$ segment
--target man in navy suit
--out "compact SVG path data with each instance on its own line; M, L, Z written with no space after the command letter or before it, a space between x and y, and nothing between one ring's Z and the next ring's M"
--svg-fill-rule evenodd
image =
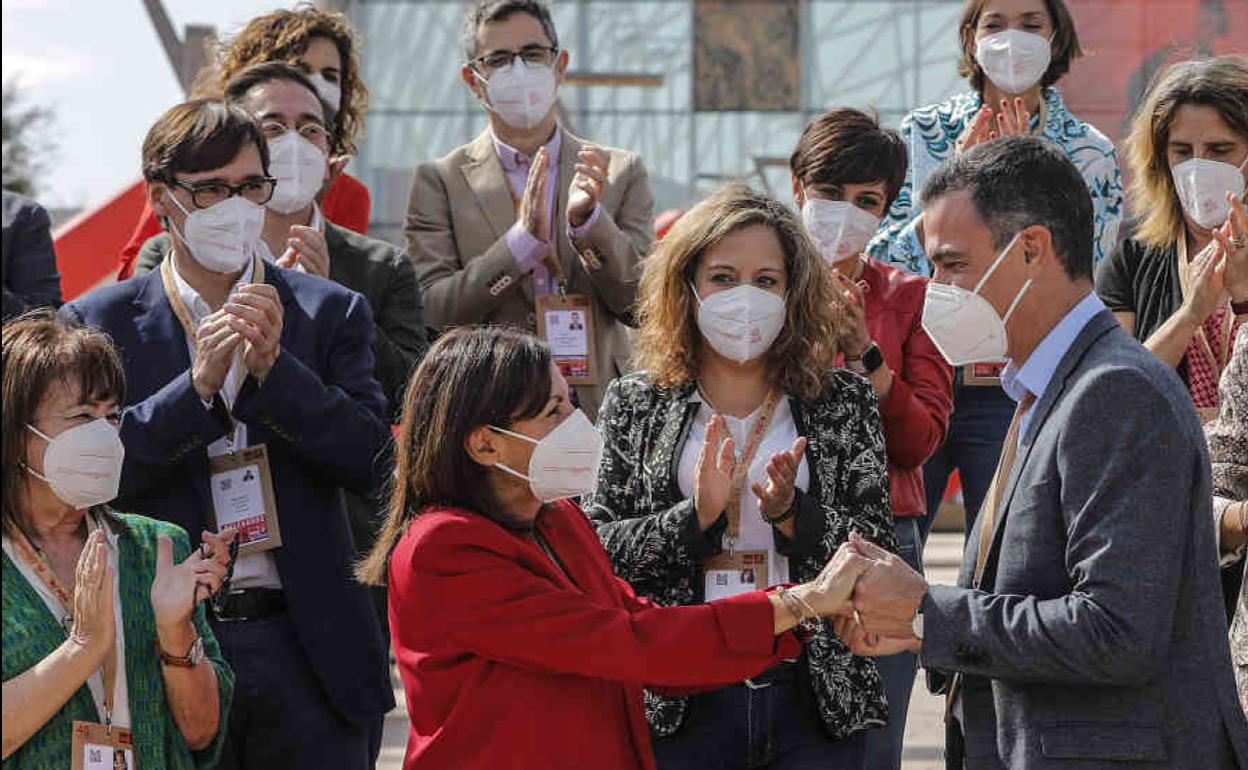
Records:
M161 270L90 293L63 308L66 317L109 333L123 353L129 395L120 430L127 451L117 508L173 521L193 536L240 512L237 488L261 483L224 474L225 465L263 450L267 457L280 546L239 556L229 588L214 600L213 628L238 678L221 768L371 768L378 752L383 714L393 706L382 637L366 589L352 580L353 547L342 490L375 491L385 478L389 447L384 395L373 376L372 317L364 297L330 281L275 266L259 240L264 205L274 192L264 137L246 111L217 100L196 100L177 106L156 121L143 146L143 165L151 206L172 236L172 251ZM186 656L196 640L186 639L186 648L164 651L174 657ZM214 493L211 483L235 488L235 496ZM264 495L257 493L246 504L269 507ZM234 464L264 477L264 467Z

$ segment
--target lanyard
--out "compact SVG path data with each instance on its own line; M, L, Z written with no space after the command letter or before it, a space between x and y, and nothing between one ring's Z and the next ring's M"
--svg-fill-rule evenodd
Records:
M740 512L742 499L750 465L764 437L780 398L780 391L772 390L767 395L760 409L758 417L751 429L744 450L734 465L731 477L731 490L726 510L728 526L727 530L729 551L733 551L740 532ZM704 451L718 452L718 447L705 447Z
M31 544L25 533L17 529L13 542L19 555L62 606L65 614L61 621L62 626L68 635L72 626L74 602L73 595L56 576L42 552ZM111 732L111 720L113 711L116 674L116 647L114 646L107 654L102 665L104 724ZM89 524L88 529L90 533L97 525ZM116 622L111 617L108 622ZM93 521L88 516L88 522Z
M179 292L173 273L172 252L161 263L161 272L162 282L166 296L176 316L180 321L188 340L193 344L196 338L197 327ZM253 256L253 283L264 283L265 279L264 262L257 256ZM234 440L237 430L237 422L230 413L231 429L226 439L228 452L232 455L235 451ZM239 376L233 396L235 400L242 388L245 378Z

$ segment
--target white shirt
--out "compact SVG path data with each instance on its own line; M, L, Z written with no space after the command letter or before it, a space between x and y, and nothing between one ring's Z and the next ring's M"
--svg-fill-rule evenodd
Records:
M281 582L271 550L259 553L241 555L237 558L230 585L231 589L256 588L281 588ZM175 262L171 262L175 286L195 328L213 311L194 288L179 274ZM227 407L232 410L236 394L247 375L242 358L242 345L240 345L227 375L220 393ZM209 458L229 453L230 443L226 436L209 444L207 451ZM235 449L248 446L246 424L236 420L233 442ZM230 291L253 281L254 262L249 260L245 269ZM192 365L195 359L196 351L195 339L188 337L187 341Z
M776 552L772 526L761 519L759 500L750 488L753 483L767 484L766 466L773 454L790 449L798 437L789 399L785 397L779 400L765 434L750 464L741 500L739 536L735 548L739 551L766 551L768 555L768 585L790 582L788 558ZM704 443L707 426L716 412L696 390L690 400L701 405L691 424L678 466L678 485L685 498L692 498L696 465ZM722 415L735 445L736 457L740 459L751 431L759 416L760 408L744 419ZM800 461L795 486L805 492L809 489L809 466L804 456Z
M127 728L131 727L125 659L125 639L118 567L118 536L109 526L105 526L92 514L88 514L88 532L93 531L96 527L104 526L106 547L110 566L114 575L113 589L115 636L115 676L112 724L118 727ZM71 614L18 553L9 537L3 535L2 542L4 552L16 566L23 578L32 586L59 624ZM101 720L104 714L104 686L102 666L89 676L86 682Z

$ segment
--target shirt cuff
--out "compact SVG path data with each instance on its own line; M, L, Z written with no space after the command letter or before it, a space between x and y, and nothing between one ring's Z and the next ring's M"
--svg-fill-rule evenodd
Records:
M590 215L582 225L578 227L572 227L569 223L568 235L571 240L584 240L597 222L599 218L601 210L600 204L596 203Z
M1214 496L1215 524L1214 528L1216 545L1219 556L1219 565L1225 568L1238 562L1244 558L1248 545L1242 545L1234 551L1223 553L1221 545L1222 534L1221 529L1221 520L1229 508L1233 505L1235 501Z
M529 270L536 269L551 252L551 245L538 239L529 232L520 222L516 222L506 233L506 243L515 261L522 269Z

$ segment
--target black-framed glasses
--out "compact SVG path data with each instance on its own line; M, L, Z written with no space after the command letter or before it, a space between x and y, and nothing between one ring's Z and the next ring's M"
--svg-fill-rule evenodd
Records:
M550 67L554 61L559 49L552 46L528 45L517 51L505 50L492 51L482 56L475 58L472 62L483 66L491 72L508 66L518 57L528 66L537 66Z
M270 200L274 193L277 180L272 177L266 176L251 178L239 185L233 185L223 182L190 183L175 179L171 183L188 191L196 208L208 208L236 195L258 205L264 205Z

